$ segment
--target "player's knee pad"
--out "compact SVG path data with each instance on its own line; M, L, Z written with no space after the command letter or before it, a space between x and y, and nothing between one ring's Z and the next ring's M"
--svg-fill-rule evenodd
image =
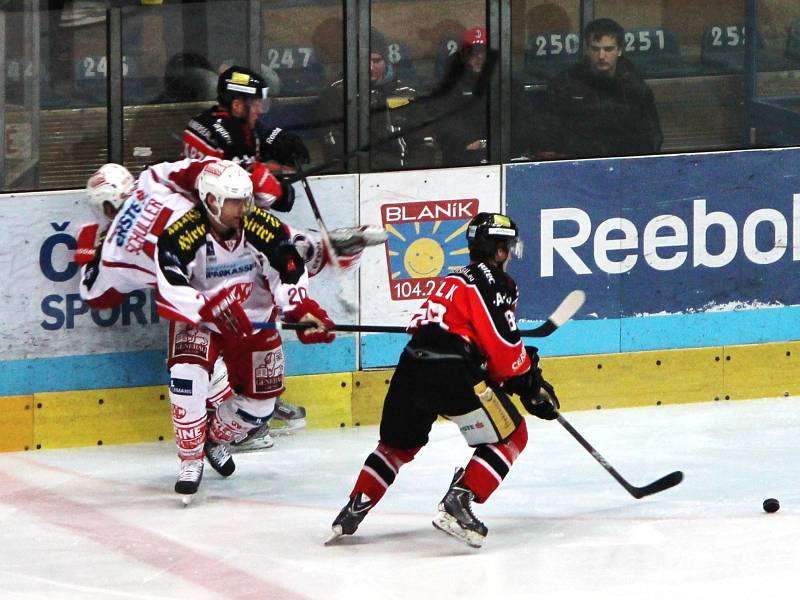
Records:
M216 441L231 442L241 442L251 430L261 427L267 422L274 412L275 399L258 400L236 395L234 395L219 405L211 423L211 435Z
M205 405L209 384L209 374L204 368L196 364L184 363L177 363L170 368L170 378L169 393L171 404L182 408L186 411L205 415Z
M527 444L528 436L526 421L523 419L519 425L504 443L509 449L512 462L523 451Z
M397 469L404 464L412 461L421 448L417 447L409 449L402 449L389 446L382 441L380 441L377 448L377 451L386 457L393 465Z

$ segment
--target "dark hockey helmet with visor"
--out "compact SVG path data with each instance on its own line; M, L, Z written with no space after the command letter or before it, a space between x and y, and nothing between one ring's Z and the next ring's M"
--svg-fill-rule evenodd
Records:
M257 73L244 67L234 66L225 70L219 77L217 87L217 100L219 105L230 108L234 100L238 98L250 103L257 102L262 102L262 113L266 113L269 107L269 100L268 95L269 87L264 77Z
M493 257L497 248L497 242L505 242L509 254L520 260L523 255L523 243L519 236L519 229L510 217L501 214L481 212L474 217L467 228L467 241L471 257L482 258Z

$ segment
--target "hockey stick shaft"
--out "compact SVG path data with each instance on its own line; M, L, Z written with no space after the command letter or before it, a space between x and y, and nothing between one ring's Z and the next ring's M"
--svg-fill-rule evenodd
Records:
M332 328L333 331L346 332L377 333L408 333L407 328L403 326L377 325L337 324ZM253 327L257 329L297 330L310 329L319 325L309 322L288 323L284 322L253 322ZM542 326L529 330L520 330L520 337L546 337L552 334L554 330L549 326Z
M645 486L639 487L631 485L559 412L556 418L559 423L589 452L619 484L635 498L640 499L646 496L661 492L677 485L683 480L683 473L680 471L675 471Z
M519 330L520 337L547 337L572 317L583 304L586 294L580 290L575 290L569 293L543 324L533 329ZM407 328L402 326L343 324L336 324L332 331L352 332L407 333ZM316 325L310 322L291 323L279 322L254 322L253 326L257 329L279 329L294 330L310 328Z
M341 266L337 255L331 243L329 234L315 199L306 175L303 171L299 162L295 163L297 174L301 181L321 235L324 247L327 249L330 260L337 269Z

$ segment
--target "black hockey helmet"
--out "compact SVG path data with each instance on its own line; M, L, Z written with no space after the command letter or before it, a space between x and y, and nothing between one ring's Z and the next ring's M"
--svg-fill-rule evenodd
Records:
M219 77L217 87L217 101L222 106L230 108L233 101L238 98L246 100L264 100L268 98L269 86L263 76L245 67L234 66L225 70Z
M481 212L476 215L469 224L467 231L467 240L471 259L478 260L494 257L497 247L497 242L507 242L508 252L517 258L521 258L523 254L523 244L519 237L519 231L512 219L505 215L494 213Z

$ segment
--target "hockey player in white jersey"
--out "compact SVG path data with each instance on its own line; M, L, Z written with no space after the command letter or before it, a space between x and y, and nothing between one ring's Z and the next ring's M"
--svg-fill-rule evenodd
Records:
M207 164L197 180L202 206L189 211L160 235L156 251L159 313L171 320L169 354L170 388L173 422L181 465L175 491L188 497L196 492L202 478L204 454L213 468L223 476L230 476L236 469L228 447L268 420L274 409L275 400L283 390L284 355L278 330L253 331L252 322L274 320L280 313L287 322L311 321L315 327L297 332L301 343L329 343L334 339L333 324L325 311L309 296L305 266L282 222L264 209L251 208L253 191L250 176L231 160ZM220 404L208 424L206 418L205 399L214 362L220 354L226 362L231 386L238 392Z
M79 289L84 302L96 309L111 308L120 304L129 292L156 286L154 250L158 237L167 225L198 204L199 200L196 190L196 179L205 164L218 160L214 157L202 160L186 159L172 163L161 163L143 171L137 182L124 166L112 163L104 165L90 177L87 183L87 198L99 222L82 227L79 233L75 259L82 267ZM386 233L374 225L355 228L342 228L329 233L341 268L357 266L365 247L384 242ZM320 236L314 232L290 229L292 239L305 261L310 275L314 275L332 262ZM276 202L286 202L283 186L260 163L256 163L251 178L255 185L257 204L268 209ZM275 413L283 432L305 427L305 409L279 399ZM219 360L213 376L208 403L209 411L232 393L228 385L225 364ZM237 451L257 450L271 447L273 443L269 422L235 446Z

